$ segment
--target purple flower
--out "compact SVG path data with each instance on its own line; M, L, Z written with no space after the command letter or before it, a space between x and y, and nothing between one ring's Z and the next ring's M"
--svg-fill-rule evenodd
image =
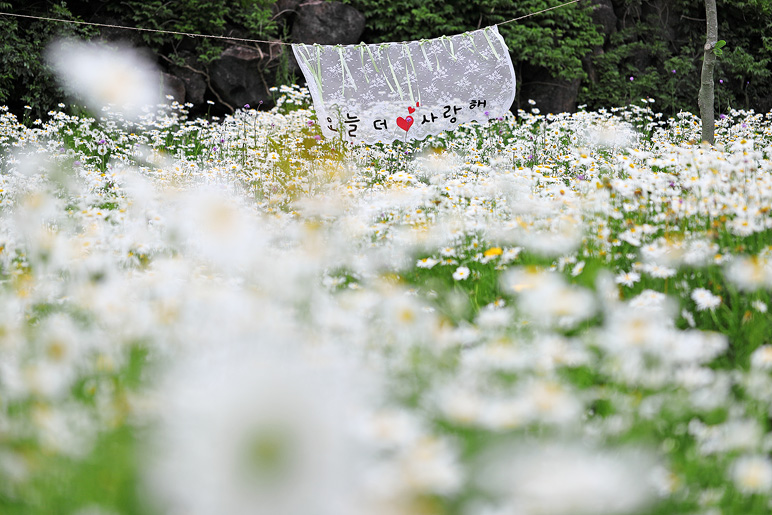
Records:
M106 142L106 140L105 139L101 139L99 142L99 144L105 144Z
M244 105L245 110L246 109L249 109L250 107L250 106L248 103Z
M585 180L586 177L582 174L580 174L576 177L580 180Z
M676 70L674 68L672 71L673 74L676 74Z
M488 117L490 113L488 112L490 111L485 111L484 114L487 118Z
M314 138L315 140L319 141L321 140L321 136L317 135L315 135Z
M725 119L726 117L726 115L722 113L723 114L720 114L719 118L721 119Z
M723 84L724 81L722 80L724 79L720 79L719 82L721 84Z
M631 82L634 81L634 77L632 76L631 75L629 79Z

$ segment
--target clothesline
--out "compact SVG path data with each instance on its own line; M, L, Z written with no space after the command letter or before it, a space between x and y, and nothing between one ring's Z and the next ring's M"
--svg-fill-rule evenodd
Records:
M277 40L263 40L225 36L192 33L155 29L89 22L74 20L19 14L14 13L0 12L0 16L4 16L72 24L108 28L175 35L197 38L202 38L215 39L253 43L259 43L285 45L293 44ZM531 13L502 22L497 23L496 25L504 25L518 21L579 2L581 0L572 0L562 4Z

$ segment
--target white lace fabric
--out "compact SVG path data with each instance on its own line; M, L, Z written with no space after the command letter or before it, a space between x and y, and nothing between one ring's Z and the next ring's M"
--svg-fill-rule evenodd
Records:
M467 33L428 40L395 43L347 45L293 45L293 51L309 86L317 115L324 136L329 138L340 137L353 143L391 142L397 139L408 140L425 138L474 120L481 122L504 116L511 106L515 96L515 75L508 49L497 28L493 26Z

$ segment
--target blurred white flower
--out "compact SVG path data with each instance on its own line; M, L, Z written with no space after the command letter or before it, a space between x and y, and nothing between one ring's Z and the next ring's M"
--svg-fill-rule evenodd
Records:
M642 233L634 228L622 232L619 236L619 239L626 242L635 247L640 247L641 243L641 239Z
M51 43L46 53L46 60L53 69L67 91L71 94L80 98L94 111L99 111L108 106L114 106L130 119L135 119L143 113L143 108L156 105L161 99L161 81L159 73L155 65L137 50L128 46L113 47L93 42L65 39Z
M619 274L615 277L615 282L622 285L626 286L631 287L640 280L640 274L636 272L632 271L630 272L623 272Z
M526 414L538 423L564 426L572 421L576 422L582 413L582 404L576 396L567 388L558 382L537 380L527 385L521 393L521 398L527 409Z
M759 347L751 354L751 366L758 369L767 370L772 369L772 345L767 344Z
M673 299L662 293L650 289L646 289L628 301L628 305L633 308L640 308L650 311L658 311L670 315L674 309Z
M725 274L728 280L735 284L740 290L747 291L754 291L758 289L772 284L772 266L767 259L757 256L738 256L729 263L726 268Z
M577 286L567 284L563 276L555 272L546 272L535 269L521 268L515 268L502 277L502 286L518 295L518 307L533 321L548 326L555 324L565 328L573 327L579 322L593 316L596 311L596 301L591 291Z
M482 472L477 477L479 486L496 496L509 508L501 512L528 515L541 515L620 514L634 512L641 509L654 500L656 494L654 486L656 460L645 451L623 449L614 451L596 450L577 444L537 444L494 448L482 465Z
M676 274L677 270L666 266L653 263L644 263L642 267L643 271L655 278L667 278L672 277Z
M514 235L515 240L529 251L545 256L562 256L570 254L578 248L582 241L583 229L580 221L568 216L563 216L546 220L542 227L530 228L526 230L519 229Z
M696 303L697 311L713 310L720 305L722 301L721 297L716 295L704 288L695 288L691 294L691 298Z
M661 309L645 309L627 304L610 311L603 329L600 334L599 344L610 352L631 358L630 352L637 350L657 354L661 353L666 340L672 338L672 323Z
M746 494L766 493L772 490L772 462L768 457L762 456L749 455L737 458L731 467L730 471L731 477L737 489Z
M201 188L181 195L173 200L180 200L172 214L172 224L177 235L184 239L186 245L204 258L230 271L259 263L263 256L266 235L258 217L236 197L223 190L216 188Z
M356 514L368 512L359 504L364 492L357 485L365 455L349 419L363 416L358 410L365 390L351 367L325 361L315 363L287 350L291 342L263 333L264 340L281 346L281 351L262 356L225 347L178 366L159 389L159 423L151 442L146 479L148 487L168 513L252 515Z
M585 265L585 261L579 261L574 267L571 273L572 277L576 277L581 274L584 269Z
M435 258L428 257L421 259L417 260L416 265L418 268L422 268L431 269L441 261Z
M590 126L585 134L586 141L589 145L610 148L625 148L633 144L637 138L637 135L632 127L626 123L616 123L609 121L595 124Z
M723 333L695 330L686 330L684 331L675 331L671 334L671 338L664 339L664 357L671 362L687 364L696 363L705 363L713 359L728 349L728 339Z

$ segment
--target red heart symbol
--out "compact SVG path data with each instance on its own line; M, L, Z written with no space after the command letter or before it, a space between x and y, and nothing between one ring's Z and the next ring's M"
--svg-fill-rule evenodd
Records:
M408 111L411 115L414 111L415 112L416 109L412 107L408 107Z
M411 116L409 116L405 118L399 117L397 118L396 122L399 128L400 128L407 132L412 125L414 120Z

